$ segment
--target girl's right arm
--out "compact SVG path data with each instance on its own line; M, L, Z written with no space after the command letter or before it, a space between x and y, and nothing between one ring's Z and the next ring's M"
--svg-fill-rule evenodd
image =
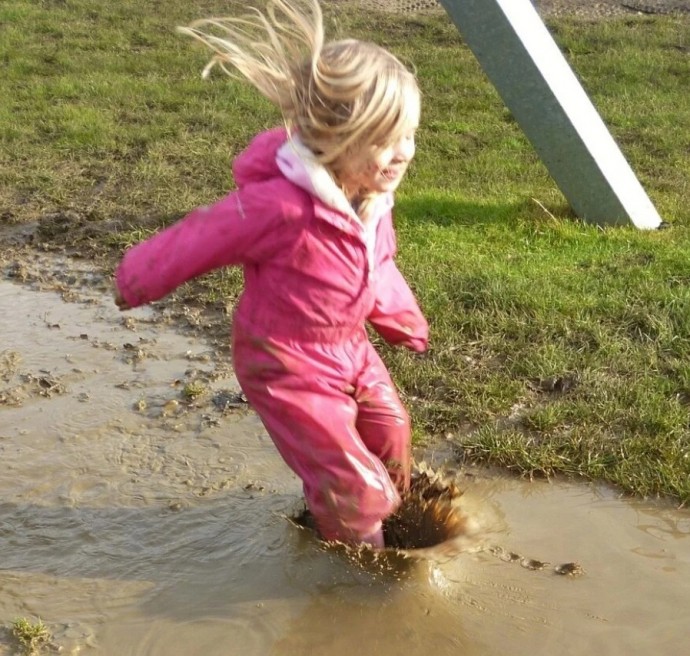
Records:
M303 212L302 192L287 182L273 180L249 185L241 190L232 193L213 205L196 209L180 221L127 251L115 274L116 302L121 309L128 309L160 299L185 282L219 267L265 260L278 250L285 247L295 233L287 227L294 225Z

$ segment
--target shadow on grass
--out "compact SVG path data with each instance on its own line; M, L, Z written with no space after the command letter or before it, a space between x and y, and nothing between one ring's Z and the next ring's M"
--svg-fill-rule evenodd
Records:
M428 222L440 227L457 227L470 226L481 229L494 227L503 229L518 228L548 224L557 225L563 222L580 221L567 203L544 203L534 198L526 198L522 200L503 203L467 201L452 197L429 194L400 197L395 204L397 212L411 222Z

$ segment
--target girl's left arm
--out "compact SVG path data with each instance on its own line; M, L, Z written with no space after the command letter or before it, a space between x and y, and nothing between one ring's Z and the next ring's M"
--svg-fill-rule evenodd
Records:
M428 347L429 329L428 324L422 313L411 289L395 264L396 243L390 215L382 220L381 230L378 236L378 245L377 249L378 261L375 273L375 303L368 319L376 331L391 344L404 346L416 352L424 352Z
M419 307L413 293L391 257L379 269L377 273L376 296L374 307L368 318L375 330L387 341L392 344L404 346L411 350L418 352L423 352L427 349L429 333L428 324Z
M214 269L230 265L264 261L285 245L294 231L288 228L299 214L299 199L295 197L294 186L274 182L270 183L257 183L230 194L212 206L198 208L176 223L126 252L115 274L116 300L122 309L133 308L162 298L182 284Z

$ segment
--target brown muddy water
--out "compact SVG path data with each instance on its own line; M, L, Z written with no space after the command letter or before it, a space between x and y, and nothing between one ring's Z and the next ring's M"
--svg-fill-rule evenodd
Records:
M461 469L457 476L464 508L479 529L475 543L463 553L415 562L402 572L360 565L286 519L301 507L300 484L281 461L254 414L244 404L227 363L217 362L211 345L177 331L148 308L121 315L98 283L88 287L88 274L80 273L84 286L66 299L56 292L0 280L0 623L5 627L18 618L43 619L61 653L124 656L273 656L374 654L388 656L544 654L675 655L686 653L690 602L690 513L660 502L624 499L606 487L561 481L523 481L480 470ZM0 656L16 653L9 630L0 630ZM583 568L578 576L559 575L554 568L573 561ZM444 455L429 449L418 456L442 462Z

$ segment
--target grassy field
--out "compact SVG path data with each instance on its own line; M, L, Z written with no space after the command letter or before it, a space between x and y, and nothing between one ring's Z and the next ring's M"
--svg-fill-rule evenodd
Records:
M418 139L418 156L398 195L397 214L401 263L432 325L432 350L422 358L380 346L414 416L417 438L450 435L462 456L534 476L562 472L615 483L628 493L669 496L685 504L690 498L690 276L687 245L690 225L690 18L642 16L602 23L563 18L548 25L670 229L648 232L627 228L604 229L578 221L447 17L360 13L330 2L327 11L331 36L350 35L377 40L416 67L424 96L424 116ZM33 226L35 243L92 257L97 266L111 268L123 248L231 189L230 162L253 134L280 121L278 114L245 85L217 76L204 82L199 75L207 55L173 29L200 17L231 13L244 2L182 1L8 0L0 5L0 222ZM185 289L185 296L207 304L238 295L239 275L220 271Z

